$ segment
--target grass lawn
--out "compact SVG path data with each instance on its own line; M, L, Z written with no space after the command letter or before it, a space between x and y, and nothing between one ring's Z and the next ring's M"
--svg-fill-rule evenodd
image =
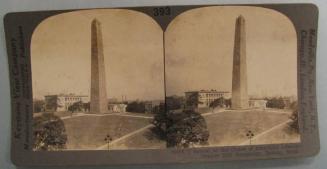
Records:
M48 114L52 113L57 116L60 117L64 117L71 116L71 112L67 111L61 111L59 112L44 112L34 113L33 115L34 117L41 116L43 114ZM77 115L75 114L79 113L81 112L74 112L73 115Z
M141 118L128 117L113 115L108 116L84 116L72 118L67 119L63 120L65 124L66 130L68 136L67 149L94 149L105 144L104 138L108 133L113 139L113 140L136 130L145 126L149 124L149 119Z
M254 133L254 137L288 120L291 112L287 112L280 110L279 111L273 110L248 110L244 111L240 110L228 111L206 116L205 117L210 134L209 141L209 146L233 146L238 145L248 140L246 133L250 130ZM140 133L134 135L114 145L113 149L123 149L154 148L166 148L165 142L153 136L149 128L148 129ZM267 144L290 143L299 142L299 134L292 132L286 123L285 124L259 137L252 141L252 144Z
M151 128L149 128L128 138L129 139L125 139L112 146L112 149L153 149L166 148L166 142L155 137L151 131Z
M209 141L210 146L227 146L238 145L243 142L247 140L246 133L250 130L254 133L254 137L259 134L279 124L284 122L289 119L290 114L284 113L285 114L279 113L269 112L269 110L253 110L249 111L235 110L236 111L224 112L217 114L205 116L205 117L210 134ZM262 138L261 141L257 140L255 144L267 144L277 142L279 143L284 142L284 143L291 142L291 140L277 137L280 135L288 135L286 130L279 130L279 135L278 132L274 136L270 136L268 133L265 137L269 136L274 138L275 142L267 142L267 139Z
M252 140L252 144L271 144L290 143L299 143L300 141L300 135L293 130L289 127L289 124L285 124L287 125L280 126L278 127L274 130L268 133L266 133Z
M127 115L134 115L139 116L152 117L155 115L151 113L141 113L129 112L125 112L122 114Z
M209 146L227 146L238 145L247 140L246 133L250 130L254 133L254 137L288 120L291 113L279 113L274 110L233 110L204 116L210 133L209 142ZM64 121L68 137L67 148L70 149L95 149L107 143L103 140L108 133L114 140L149 125L151 119L127 116L121 116L111 114L113 115L97 116L83 116L65 119L62 121ZM119 141L112 145L112 149L128 149L165 148L167 143L155 137L150 130L152 128L148 128L143 131L137 133ZM253 144L269 144L299 142L299 135L290 131L286 124L277 128L257 138L252 141ZM141 115L143 114L131 113L126 113L129 115Z

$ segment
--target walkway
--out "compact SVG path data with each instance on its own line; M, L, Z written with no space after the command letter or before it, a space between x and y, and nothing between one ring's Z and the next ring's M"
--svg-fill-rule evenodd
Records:
M142 132L145 131L145 130L150 128L154 126L151 124L149 125L148 125L144 127L132 132L121 137L112 141L109 143L109 147L119 142L132 136ZM105 144L97 148L97 150L104 150L108 148L108 144Z

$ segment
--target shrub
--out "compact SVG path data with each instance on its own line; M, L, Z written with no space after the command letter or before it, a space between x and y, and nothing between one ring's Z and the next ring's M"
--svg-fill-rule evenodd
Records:
M296 132L299 133L299 129L298 116L298 106L297 102L293 102L290 107L292 110L293 111L291 116L290 118L292 121L289 125L291 129L292 129Z
M205 119L198 113L192 110L184 110L183 112L179 113L171 113L170 117L172 118L171 122L173 122L167 126L167 147L178 147L185 148L198 144L207 144L207 143L209 136L209 131L208 131Z
M160 104L157 109L155 113L154 119L153 119L151 123L156 127L153 130L154 134L159 138L165 140L166 140L166 125L171 122L169 122L169 117L168 119L167 114L165 110L165 106L164 104Z
M224 102L226 102L224 98L223 97L219 97L221 98L216 99L212 102L210 103L209 107L215 109L213 108L219 107L223 107L227 104Z
M162 109L161 113L156 114L155 119L154 117L153 123L156 127L156 130L154 130L159 137L163 139L167 142L167 147L171 147L184 148L199 144L207 144L209 136L209 131L208 131L205 119L197 112L193 110L173 111L166 112Z
M283 109L285 108L285 104L283 99L281 98L273 98L271 99L267 99L267 107L272 108Z
M45 103L44 100L33 100L33 112L36 113L44 111L45 107Z
M68 107L68 110L72 112L72 113L78 111L82 111L84 107L82 106L84 106L82 102L80 100L79 102L75 102L71 105Z
M176 96L167 96L165 100L168 112L170 110L176 110L184 108L184 97Z
M63 121L52 113L46 113L38 117L35 117L33 123L33 130L34 142L33 149L36 150L41 150L45 151L50 150L58 150L65 149L66 147L67 137L65 127Z
M146 109L145 107L145 103L143 102L133 101L135 102L128 103L126 109L127 112L144 113L145 113Z

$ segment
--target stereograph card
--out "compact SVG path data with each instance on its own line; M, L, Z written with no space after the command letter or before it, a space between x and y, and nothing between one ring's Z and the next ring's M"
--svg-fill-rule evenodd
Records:
M257 4L249 5L162 6L91 9L21 12L7 14L4 19L10 75L12 114L12 162L20 166L151 164L201 162L299 157L313 156L319 152L319 140L315 89L316 83L315 74L318 10L314 4Z

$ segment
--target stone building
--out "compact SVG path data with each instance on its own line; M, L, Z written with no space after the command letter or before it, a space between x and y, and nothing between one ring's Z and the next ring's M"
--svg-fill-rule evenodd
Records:
M127 105L123 103L110 103L109 102L108 107L109 112L120 113L126 112L126 109Z
M48 111L68 111L69 106L70 106L77 102L88 103L90 100L88 96L84 95L65 94L60 94L58 95L48 95L44 96L45 98L45 110Z
M263 99L250 99L249 102L249 107L252 108L260 108L265 109L267 106L267 100Z
M231 93L227 91L208 90L207 90L202 90L198 91L193 91L185 92L185 101L186 106L190 106L189 103L190 100L194 99L198 101L196 107L201 108L205 107L209 107L211 103L215 100L219 98L230 99L231 97Z

